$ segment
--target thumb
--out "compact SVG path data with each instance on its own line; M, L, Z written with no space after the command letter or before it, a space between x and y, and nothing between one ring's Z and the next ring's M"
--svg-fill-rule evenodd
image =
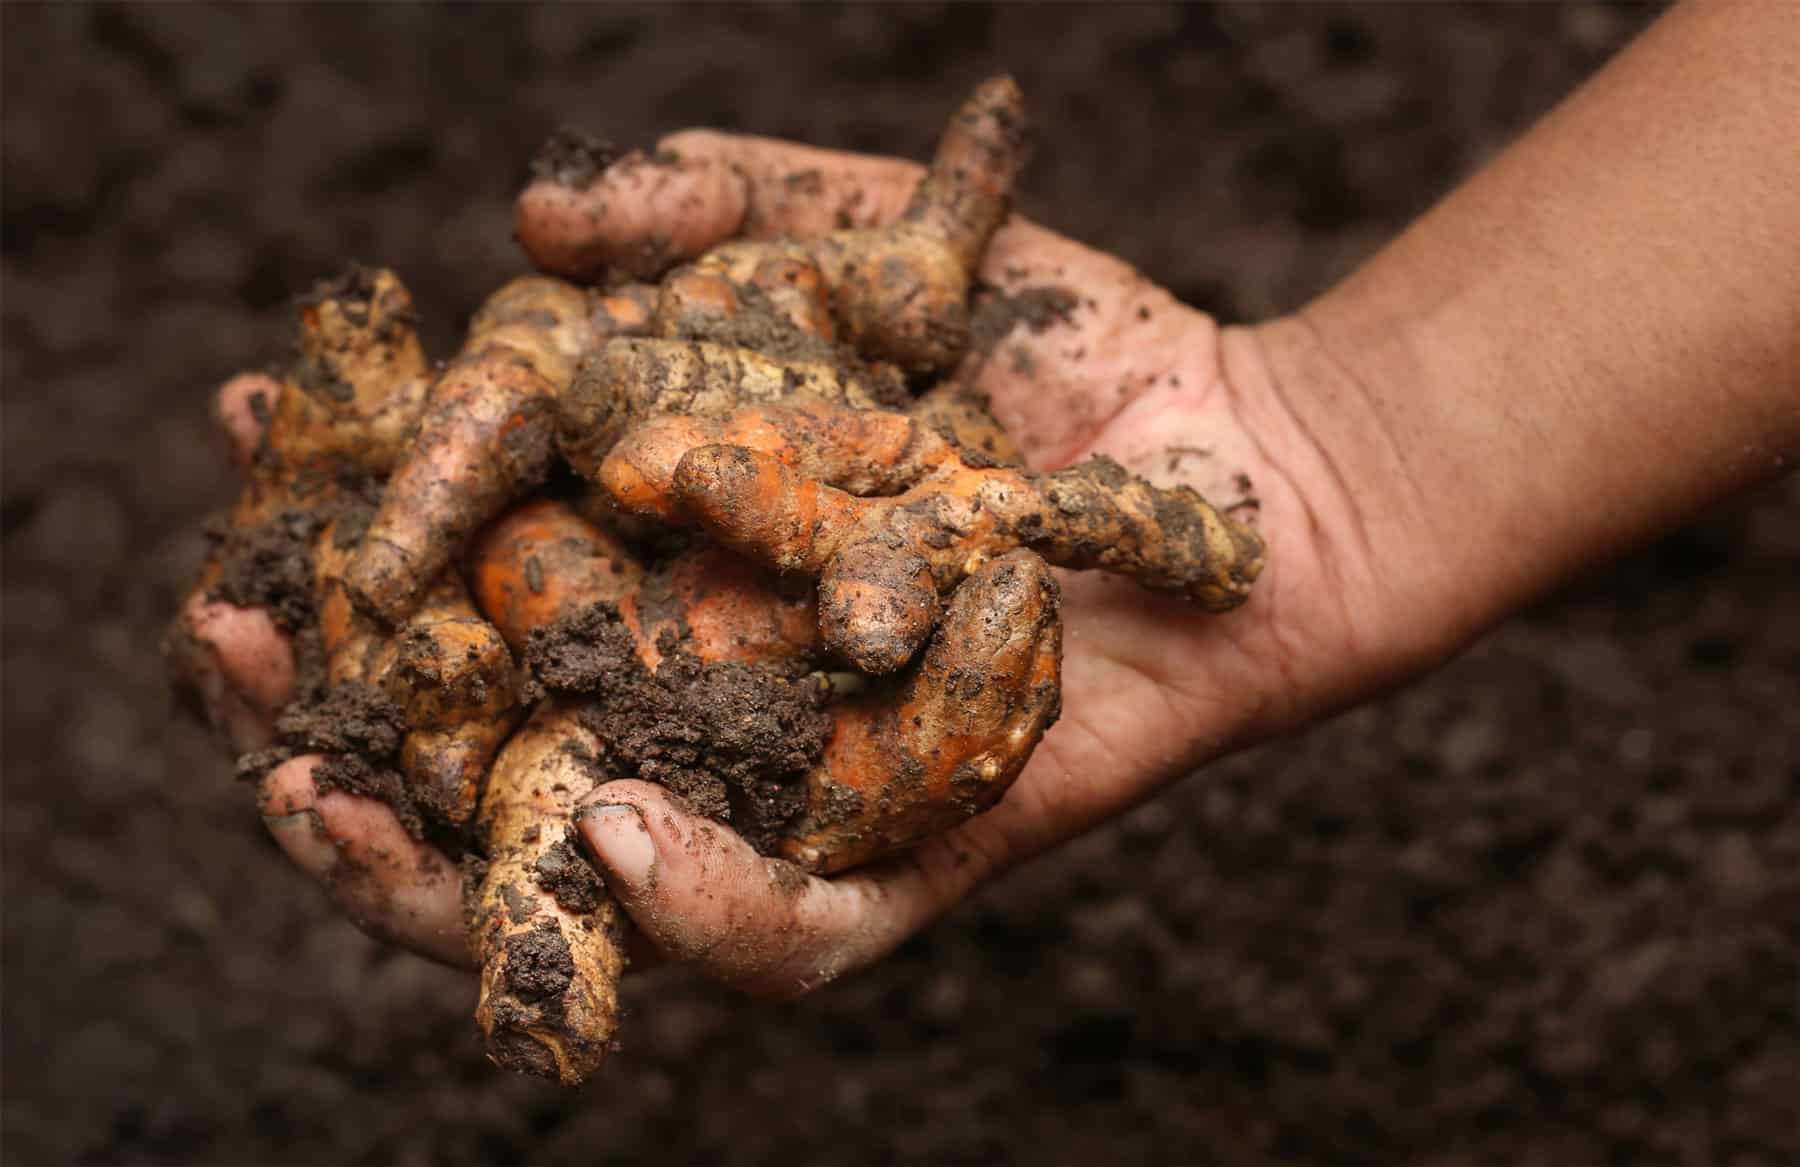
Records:
M932 862L927 850L842 878L827 880L807 875L791 863L761 855L729 828L694 815L661 787L642 781L616 781L597 788L576 815L578 833L603 870L609 890L653 944L670 958L692 964L708 975L756 996L796 997L879 958L967 891L979 876L980 864Z

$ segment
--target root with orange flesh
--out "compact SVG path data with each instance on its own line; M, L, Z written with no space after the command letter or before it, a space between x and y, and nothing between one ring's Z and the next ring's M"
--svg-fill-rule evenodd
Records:
M463 350L431 388L413 443L391 478L346 580L353 598L391 626L405 619L428 583L461 551L469 538L484 523L541 482L551 466L554 398L571 379L578 360L623 320L636 327L643 304L623 294L599 302L584 289L542 276L514 280L491 297L472 321Z

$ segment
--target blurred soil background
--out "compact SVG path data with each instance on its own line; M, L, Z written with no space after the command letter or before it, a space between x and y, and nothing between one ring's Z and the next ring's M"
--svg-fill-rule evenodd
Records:
M758 1005L679 975L634 983L625 1052L580 1094L490 1070L470 1019L473 982L365 940L283 863L209 739L174 714L156 643L201 551L200 520L234 491L207 402L222 377L283 355L290 295L354 257L392 265L411 284L442 355L481 296L523 266L509 239L508 203L534 147L562 120L629 143L698 123L920 158L967 87L992 70L1015 71L1043 130L1022 208L1065 232L1123 255L1194 303L1236 320L1293 308L1351 267L1594 70L1654 15L1649 9L1583 6L699 8L7 5L1 8L4 75L4 1162L13 1163L341 1164L1007 1162L1778 1163L1800 1153L1800 491L1791 483L1729 507L1543 603L1427 682L1295 741L1234 759L988 892L872 970L792 1005Z

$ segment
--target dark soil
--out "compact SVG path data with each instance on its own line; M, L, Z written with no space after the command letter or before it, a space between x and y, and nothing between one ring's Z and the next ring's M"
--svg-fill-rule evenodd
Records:
M793 1004L757 1005L676 974L632 982L624 1051L581 1093L493 1071L481 1057L471 979L399 954L356 933L275 853L227 759L171 706L156 644L202 550L201 518L232 494L223 448L208 428L207 392L228 373L282 356L289 294L359 257L403 272L440 356L481 295L518 269L506 204L538 144L562 121L627 145L685 124L712 124L920 157L965 89L993 68L1015 69L1044 127L1026 209L1071 234L1119 252L1199 305L1238 319L1293 306L1341 274L1593 69L1647 18L1621 7L1374 7L782 10L5 4L3 36L4 488L4 1158L7 1163L1196 1162L1800 1162L1800 494L1793 483L1717 513L1518 618L1430 681L1296 741L1229 761L973 901L874 969Z
M633 638L612 605L599 602L532 633L525 657L535 680L548 690L587 695L595 700L582 717L605 747L607 773L632 775L661 784L682 797L696 813L730 824L754 846L768 855L798 817L804 802L804 776L821 754L829 726L823 692L811 676L768 665L702 661L679 647L675 629L665 630L656 646L662 659L653 673L640 662ZM651 575L641 594L651 598L657 593L657 577ZM647 606L643 610L647 625L659 620Z

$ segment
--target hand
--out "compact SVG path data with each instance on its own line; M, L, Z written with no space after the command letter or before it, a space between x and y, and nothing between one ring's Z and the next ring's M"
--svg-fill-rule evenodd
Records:
M795 995L876 959L994 874L1121 812L1219 754L1305 723L1449 652L1468 628L1438 597L1401 475L1385 480L1386 455L1352 382L1334 375L1299 319L1224 331L1120 262L1015 217L995 238L981 275L1005 304L1038 308L970 356L959 374L990 396L994 412L1038 468L1052 468L1103 452L1161 485L1187 481L1216 503L1254 508L1270 562L1248 605L1219 617L1096 574L1064 574L1064 714L998 807L897 859L833 879L775 877L766 861L724 827L689 816L657 786L636 781L609 782L591 794L579 829L651 950L760 995ZM707 132L687 132L662 143L715 181L691 184L677 200L656 186L623 191L614 203L621 223L699 249L715 241L694 224L726 221L752 235L804 234L895 217L921 173L916 165ZM381 803L312 786L312 759L296 759L270 773L261 792L264 819L289 855L327 886L360 926L442 960L468 964L458 878L445 858L407 837ZM195 598L186 614L212 710L242 748L258 744L291 683L292 659L266 616ZM220 413L240 446L257 435L240 378L222 391Z

